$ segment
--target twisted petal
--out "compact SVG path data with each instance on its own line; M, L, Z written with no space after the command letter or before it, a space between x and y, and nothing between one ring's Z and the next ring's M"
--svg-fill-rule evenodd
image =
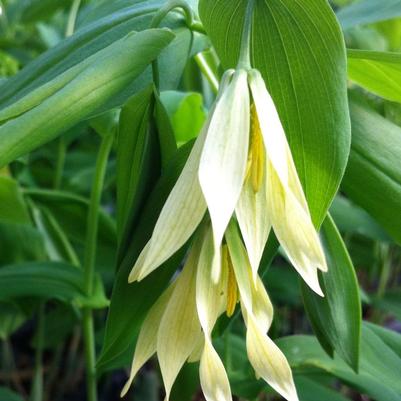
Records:
M199 174L200 183L208 208L211 217L214 235L215 255L213 278L217 282L220 272L220 246L225 230L237 204L240 195L246 172L249 137L250 116L249 93L247 82L247 73L241 70L235 73L232 81L222 95L216 106L210 125L200 161Z
M258 269L269 234L271 227L269 216L267 212L267 194L266 179L263 179L261 189L255 193L250 179L246 179L236 209L236 215L248 253L254 280L256 280Z
M167 289L159 298L149 311L146 318L143 323L137 341L134 355L129 379L126 383L121 393L121 397L125 396L129 389L136 375L140 369L151 357L156 352L157 344L157 334L161 320L174 288L174 283L167 288Z
M276 345L263 331L258 325L254 317L248 313L247 319L247 331L246 340L248 357L257 375L264 379L268 384L289 401L298 401L296 389L293 380L291 369L286 358L280 349Z
M203 393L207 401L232 401L231 391L228 378L224 366L217 353L208 339L206 339L200 363L200 380Z
M327 269L323 252L319 238L311 221L310 217L296 199L292 192L288 191L282 184L275 170L270 167L268 177L269 198L268 209L276 236L292 264L308 285L318 294L323 296L319 283L317 268Z
M129 277L129 282L143 279L164 262L183 246L193 233L201 221L206 211L206 204L199 184L198 173L199 162L206 135L208 124L206 124L196 141L190 155L184 168L169 196L163 208L156 224L151 238L147 245L143 250L132 270Z
M185 266L183 270L178 277L175 288L168 303L160 324L157 337L157 353L166 393L166 400L168 400L174 382L183 365L192 353L197 343L201 330L199 321L196 310L195 292L196 290L196 267L199 254L199 247L196 240L193 246Z

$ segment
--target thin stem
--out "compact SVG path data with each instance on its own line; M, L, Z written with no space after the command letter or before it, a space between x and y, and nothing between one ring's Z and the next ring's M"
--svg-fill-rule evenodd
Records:
M240 69L251 69L251 55L250 57L251 49L251 40L252 20L254 5L254 0L248 0L248 3L246 11L244 25L241 42L240 54L238 63L237 68Z
M81 1L82 0L74 0L71 6L68 18L68 20L65 35L67 37L71 36L74 33L77 16L79 9Z
M98 217L100 206L101 197L104 181L108 158L110 153L114 137L111 135L103 136L97 159L95 176L91 195L87 226L86 242L83 267L84 271L84 292L89 299L93 294L95 273L95 263L98 228ZM96 357L94 331L93 310L89 307L83 308L83 332L85 348L86 371L87 379L87 397L88 401L97 401L96 365Z
M43 401L43 350L44 346L45 324L45 302L42 302L39 307L37 318L36 338L37 338L36 348L35 355L35 366L30 398L31 401Z
M203 73L210 85L212 89L215 94L218 92L219 86L219 82L218 78L214 73L203 53L199 53L195 56L195 60L202 73Z
M67 148L65 140L63 136L61 136L58 140L57 159L56 163L56 167L54 179L54 189L59 189L61 186L62 178L65 162Z

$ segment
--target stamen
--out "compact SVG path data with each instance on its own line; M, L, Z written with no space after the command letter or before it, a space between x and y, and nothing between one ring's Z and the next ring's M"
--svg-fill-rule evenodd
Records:
M227 297L226 316L231 317L234 313L237 303L239 299L238 289L235 276L231 259L228 249L227 245L223 245L222 248L223 266L228 269L227 290Z
M251 141L250 154L251 162L250 173L250 177L252 181L252 186L255 193L259 192L264 178L265 154L263 139L255 105L253 103L251 106Z

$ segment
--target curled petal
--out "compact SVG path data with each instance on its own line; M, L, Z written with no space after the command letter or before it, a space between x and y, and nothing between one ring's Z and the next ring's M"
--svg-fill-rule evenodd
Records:
M273 388L280 394L289 401L298 401L298 398L292 375L291 369L286 358L282 352L277 346L263 331L258 325L253 316L248 313L247 322L247 334L246 339L248 358L258 376L262 378Z
M269 199L268 206L268 210L276 236L292 264L308 285L319 295L323 296L318 279L317 269L327 270L327 267L324 254L319 237L314 227L309 215L299 203L291 191L283 186L275 170L270 167L268 177Z
M196 291L196 268L199 255L199 246L197 241L195 241L185 266L178 278L173 292L168 303L160 323L157 338L157 353L166 393L166 400L168 400L172 387L177 376L183 365L195 348L198 338L201 333L201 329L196 309L195 293Z
M157 334L162 316L170 299L174 287L174 283L172 283L159 298L149 311L142 325L137 341L129 378L124 387L121 393L121 397L125 396L129 389L136 375L140 369L151 357L156 352L157 344Z
M200 380L203 393L207 401L232 401L231 391L227 375L223 363L209 340L206 339L200 363Z
M220 256L220 246L225 230L237 204L240 195L246 172L249 138L250 115L249 94L247 82L247 75L245 71L241 70L235 73L231 82L222 95L216 106L208 131L200 162L199 173L200 184L206 201L211 218L214 233L215 257L214 281L218 280L220 272L219 266Z

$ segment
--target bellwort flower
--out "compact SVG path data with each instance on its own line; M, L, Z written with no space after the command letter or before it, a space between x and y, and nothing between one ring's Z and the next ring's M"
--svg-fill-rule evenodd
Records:
M144 322L137 343L130 378L123 390L123 395L127 391L140 367L156 352L158 358L168 401L172 385L185 362L200 360L200 382L207 401L228 401L232 399L229 381L223 364L212 343L212 331L217 320L224 311L231 317L239 301L247 329L246 344L248 357L258 377L262 378L289 401L298 401L290 367L284 355L267 334L273 317L273 308L258 273L258 268L270 231L274 231L289 260L305 281L316 293L323 295L318 282L318 270L327 271L325 256L317 233L314 227L283 127L273 101L259 72L254 69L238 69L225 72L216 101L182 171L161 212L149 241L142 251L129 276L129 281L140 281L160 266L194 236L184 268L150 310Z

